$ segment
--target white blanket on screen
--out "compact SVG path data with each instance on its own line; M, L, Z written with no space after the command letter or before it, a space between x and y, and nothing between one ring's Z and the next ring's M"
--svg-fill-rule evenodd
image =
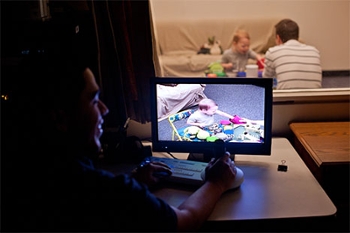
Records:
M174 86L157 85L157 102L158 120L162 120L171 115L188 108L198 104L199 101L206 97L204 93L205 85L197 84L179 84Z

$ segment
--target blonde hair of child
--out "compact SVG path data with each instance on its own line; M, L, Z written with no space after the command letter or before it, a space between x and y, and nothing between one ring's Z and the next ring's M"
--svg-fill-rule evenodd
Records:
M245 38L249 39L250 41L250 36L248 32L246 30L242 29L238 29L234 34L233 38L233 42L237 43L240 39Z

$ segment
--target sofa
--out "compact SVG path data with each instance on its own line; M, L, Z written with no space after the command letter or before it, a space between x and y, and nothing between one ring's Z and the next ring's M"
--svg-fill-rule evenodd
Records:
M268 48L275 45L274 26L281 19L275 18L249 18L243 19L228 18L224 19L195 19L171 20L165 20L155 21L154 26L155 42L158 60L155 64L159 65L156 70L160 72L159 76L166 77L200 77L205 76L205 72L210 64L214 62L220 61L222 54L198 54L202 46L208 42L208 38L213 37L217 40L223 50L227 49L231 47L234 33L237 29L245 29L249 32L251 39L251 44L250 48L256 52L262 54L266 52ZM253 63L252 60L247 63Z

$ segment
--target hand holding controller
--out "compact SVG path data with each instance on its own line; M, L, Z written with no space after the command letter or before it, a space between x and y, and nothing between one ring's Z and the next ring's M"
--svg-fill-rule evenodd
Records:
M201 177L204 181L206 178L206 172L208 172L208 170L213 168L213 167L217 161L219 159L225 155L225 154L229 154L229 152L226 152L225 143L224 141L220 140L216 140L215 143L215 145L213 145L213 151L214 149L213 155L213 159L209 162L208 167L204 170L203 170L201 174ZM231 188L229 189L235 189L239 187L241 187L240 186L244 180L244 175L243 171L234 165L234 161L232 161L234 167L236 171L236 174L234 179L231 185Z

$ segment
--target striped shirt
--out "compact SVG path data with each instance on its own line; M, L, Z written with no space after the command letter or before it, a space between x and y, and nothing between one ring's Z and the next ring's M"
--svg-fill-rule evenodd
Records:
M322 88L322 69L320 63L320 55L318 50L312 46L303 44L296 40L290 40L285 43L280 45L269 48L265 55L265 66L262 77L277 78L277 85L276 89L294 89L317 88Z

